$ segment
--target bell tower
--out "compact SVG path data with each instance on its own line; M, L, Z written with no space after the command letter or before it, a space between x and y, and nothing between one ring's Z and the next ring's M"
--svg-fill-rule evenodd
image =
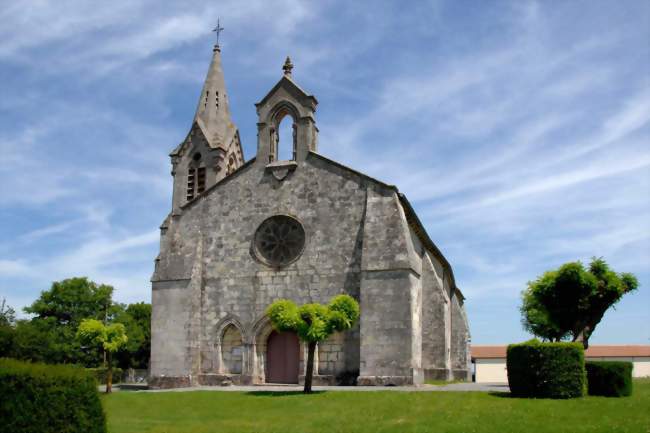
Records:
M221 59L221 48L217 43L213 49L213 55L199 99L190 130L186 137L170 155L172 163L172 174L174 178L172 215L180 213L183 206L197 198L213 185L243 165L244 158L238 129L231 118Z
M315 110L318 102L314 96L308 94L296 84L292 77L293 64L288 56L283 67L283 76L271 90L256 106L258 117L258 143L256 163L263 166L285 162L278 160L279 146L292 146L292 160L296 163L304 160L310 151L316 152L318 129L315 122ZM293 120L293 143L279 143L279 130L280 124L287 115Z

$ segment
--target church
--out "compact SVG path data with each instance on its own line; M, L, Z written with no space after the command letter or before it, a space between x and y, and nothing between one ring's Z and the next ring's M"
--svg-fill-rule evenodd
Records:
M255 106L258 116L257 155L245 161L237 127L232 121L219 48L216 44L189 133L171 154L173 193L171 211L160 226L160 249L152 279L152 336L149 386L155 388L232 384L299 383L304 379L306 347L295 334L274 332L264 311L276 299L290 299L298 303L328 303L334 296L345 292L359 301L361 314L356 326L319 344L315 356L314 385L337 385L356 380L358 385L417 385L431 379L469 379L469 330L462 293L457 287L451 265L430 238L407 198L395 187L320 155L316 119L317 100L294 81L290 58L286 59L280 79ZM279 142L282 121L292 124L292 142ZM289 146L291 159L281 160L280 146Z

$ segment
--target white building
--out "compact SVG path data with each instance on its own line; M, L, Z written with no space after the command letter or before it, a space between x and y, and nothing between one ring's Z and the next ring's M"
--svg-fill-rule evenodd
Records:
M633 377L650 377L650 345L591 345L585 353L585 360L590 361L628 361L633 363ZM471 346L471 360L473 365L474 377L474 382L491 383L507 383L506 354L507 346Z

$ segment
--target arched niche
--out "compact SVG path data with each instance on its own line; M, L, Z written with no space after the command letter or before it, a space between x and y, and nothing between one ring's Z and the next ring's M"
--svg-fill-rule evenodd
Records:
M244 347L242 334L237 327L232 324L228 324L223 331L220 341L221 353L221 361L220 363L221 369L220 373L225 374L241 374L243 366Z
M219 321L214 328L215 354L216 359L215 372L221 374L242 374L246 362L245 345L247 337L243 327L238 319L234 316L228 315Z

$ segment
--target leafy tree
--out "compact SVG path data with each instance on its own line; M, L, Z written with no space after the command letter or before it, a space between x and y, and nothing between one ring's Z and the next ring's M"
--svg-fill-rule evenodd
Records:
M75 329L84 318L95 318L99 320L104 320L111 314L113 287L108 285L99 285L91 281L86 277L76 277L52 283L50 290L43 291L38 299L31 306L24 308L25 312L32 314L41 319L52 318L60 325L74 324Z
M536 280L528 283L528 287L522 294L522 323L525 329L537 336L552 341L559 341L566 338L582 342L585 348L588 348L588 341L594 330L608 309L619 301L624 295L637 289L638 282L635 276L629 273L614 273L602 258L593 258L587 270L580 261L563 264L559 269L546 272Z
M15 327L15 310L6 304L4 297L0 306L0 357L5 357L10 356L13 351L15 335L14 325Z
M299 338L308 344L308 356L304 387L304 393L310 393L312 385L314 355L317 343L326 339L335 332L340 332L351 328L359 317L359 305L353 298L347 295L338 295L332 299L328 305L324 305L313 303L303 305L299 307L292 301L283 299L276 301L268 307L267 314L274 328L279 332L286 331L296 332Z
M128 338L126 334L124 325L120 323L105 325L97 319L86 319L81 322L76 335L81 344L95 347L99 346L104 350L107 355L107 360L106 393L112 393L112 355L128 343Z
M38 359L51 363L78 363L86 365L97 365L102 358L99 349L83 350L75 336L78 327L83 319L91 318L100 320L109 321L114 314L115 310L112 300L113 287L106 285L99 285L84 277L77 277L54 282L49 290L43 291L38 299L23 311L35 316L30 320L32 329L24 328L28 342L37 340L36 335L40 334L39 338L46 337L49 343L49 348L46 359ZM44 353L36 347L37 353L30 355L25 353L25 349L32 346L29 344L21 349L23 357L36 360Z
M6 300L4 297L0 306L0 326L13 326L15 323L15 310L10 306L6 304Z
M28 360L34 362L61 363L59 356L60 352L54 347L56 346L53 342L54 338L52 337L53 331L42 323L28 320L18 320L14 329L13 340L13 346L8 356L18 359Z
M143 302L128 305L125 307L121 305L121 310L115 314L114 322L123 324L129 337L128 342L125 347L116 354L118 365L122 368L137 368L144 369L148 368L150 354L151 334L151 305Z
M15 311L3 301L0 305L0 357L9 357L28 360L35 362L39 362L48 361L55 358L52 348L51 338L51 330L44 326L39 322L33 322L29 320L15 320Z

